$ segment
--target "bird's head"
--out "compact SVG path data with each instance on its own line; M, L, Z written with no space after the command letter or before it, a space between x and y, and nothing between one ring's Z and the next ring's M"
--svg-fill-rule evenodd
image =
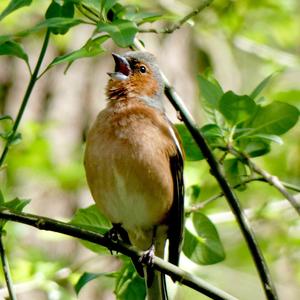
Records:
M107 74L111 77L107 86L107 95L109 100L115 100L138 99L153 107L163 110L162 97L163 99L163 91L164 87L162 78L154 56L147 52L132 51L124 54L125 55L112 54L115 61L115 71Z

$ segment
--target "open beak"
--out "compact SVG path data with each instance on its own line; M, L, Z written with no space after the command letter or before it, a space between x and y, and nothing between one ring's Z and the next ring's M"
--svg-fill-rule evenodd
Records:
M115 63L115 68L114 72L107 73L112 79L119 80L125 80L127 79L129 74L130 74L130 66L126 58L120 55L113 53L112 53Z

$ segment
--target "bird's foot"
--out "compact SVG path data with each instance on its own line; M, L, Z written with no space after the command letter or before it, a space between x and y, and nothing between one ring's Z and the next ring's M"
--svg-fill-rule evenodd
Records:
M141 257L139 258L139 262L148 266L148 267L152 267L154 263L155 250L155 246L153 245L151 245L151 247L143 253Z
M105 238L109 239L109 240L117 243L117 242L121 241L125 243L130 244L130 241L127 233L120 223L116 224L113 224L113 226L109 231L104 234ZM111 254L113 254L111 250L110 249Z

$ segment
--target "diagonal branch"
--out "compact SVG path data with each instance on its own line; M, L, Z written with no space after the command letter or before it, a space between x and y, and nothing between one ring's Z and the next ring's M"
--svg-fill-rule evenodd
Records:
M139 32L142 33L151 33L162 34L160 33L170 34L177 30L181 28L181 26L185 24L188 20L192 18L198 14L204 9L208 6L214 1L212 0L203 0L199 6L184 17L177 23L173 24L171 27L167 28L161 30L152 28L148 29L139 29Z
M268 172L261 168L253 162L250 158L246 157L246 162L251 169L255 172L263 177L265 181L276 188L290 203L299 215L300 215L300 205L297 201L294 196L289 193L282 182L277 177L270 174Z
M188 208L185 213L188 215L191 213L195 212L202 209L207 205L216 200L224 196L224 192L220 192L220 193L213 196L209 198L204 201L197 203L194 205ZM244 185L255 181L268 182L266 178L262 177L251 177L244 180L231 188L236 189ZM280 181L283 186L287 189L294 190L292 191L300 192L300 187L297 186L286 182Z
M271 278L269 270L263 255L256 240L254 233L248 220L240 205L238 198L234 193L226 179L220 164L215 158L213 153L200 130L198 128L193 118L187 109L183 101L170 84L167 78L162 74L165 86L165 94L173 106L180 115L182 120L185 124L209 165L211 169L211 172L216 179L220 187L224 194L241 230L249 249L256 266L266 296L268 300L277 300L278 298L276 290ZM144 46L135 38L134 44L135 48L141 51L145 51Z
M118 252L137 260L144 253L138 251L133 247L121 242L114 242L108 239L101 234L81 228L78 226L44 217L23 213L17 213L2 211L0 214L0 219L8 220L29 225L38 229L61 233L97 244L105 247L112 251ZM169 275L172 279L192 288L211 298L211 299L226 300L238 300L235 297L223 291L201 279L191 274L172 264L167 262L160 258L154 256L154 263L153 267L163 273Z

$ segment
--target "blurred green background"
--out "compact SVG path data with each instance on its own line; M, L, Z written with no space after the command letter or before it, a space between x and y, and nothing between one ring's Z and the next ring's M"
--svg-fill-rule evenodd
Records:
M268 100L279 100L300 107L300 2L296 0L247 0L239 1L215 0L212 5L171 35L139 34L148 51L156 55L160 66L183 99L201 127L207 122L201 103L201 94L195 76L209 68L225 90L232 90L241 94L250 92L261 80L273 72L277 73L262 94ZM39 80L33 92L20 129L23 140L9 151L6 167L2 169L0 175L2 191L7 199L18 197L31 200L25 211L66 221L70 219L78 208L85 207L93 203L86 184L82 160L86 130L105 103L104 89L107 79L106 73L114 67L110 52L125 52L109 42L105 44L107 51L103 56L76 61L64 75L65 65L54 67ZM77 240L53 233L39 231L19 224L8 224L6 228L8 234L5 240L18 298L22 300L31 299L77 299L75 292L73 286L83 272L105 272L116 270L120 265L119 260L112 256L95 254L82 246ZM278 192L265 183L257 182L250 184L246 190L237 192L243 206L249 214L251 222L269 266L281 299L297 300L300 294L300 224L299 217ZM243 300L265 299L254 266L238 227L223 197L206 206L202 210L214 223L217 227L226 252L226 261L210 266L199 266L182 257L181 267L192 272ZM299 124L283 137L284 145L273 145L271 153L256 160L258 164L284 181L300 185L300 129ZM27 68L23 61L10 57L0 56L0 113L15 116L29 79ZM138 1L120 1L120 3L140 6L142 10L161 13L168 16L165 20L144 27L161 28L185 15L198 5L198 1L180 1L168 0ZM0 27L0 35L24 30L41 20L50 1L36 0L31 6L20 9L3 20ZM85 24L70 30L65 36L52 36L44 67L57 56L80 48L91 34L91 28ZM186 163L185 178L188 191L193 184L200 185L200 194L196 201L203 201L219 192L219 188L211 175L205 161ZM113 291L114 280L102 277L86 285L79 294L78 299L114 299ZM39 32L22 39L31 64L35 63L42 43L43 33ZM186 287L176 287L169 281L169 287L176 300L207 298ZM176 114L167 102L168 115L176 122ZM5 296L4 281L1 274L0 298ZM10 2L1 0L0 11ZM192 200L187 196L187 207Z

